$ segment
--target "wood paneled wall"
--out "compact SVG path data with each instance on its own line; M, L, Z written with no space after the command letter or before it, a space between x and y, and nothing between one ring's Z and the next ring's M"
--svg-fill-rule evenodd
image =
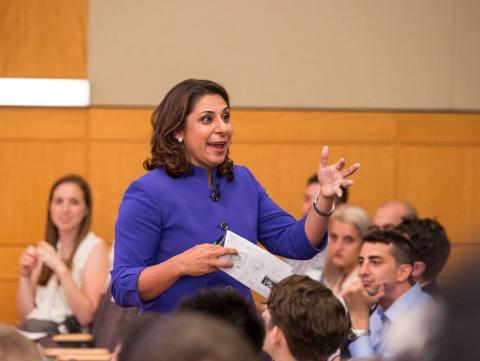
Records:
M88 0L0 0L0 76L9 77L86 78L87 68L87 22Z
M480 256L480 212L477 206L480 202L480 193L475 181L479 179L480 149L480 115L464 114L376 113L234 110L232 114L235 131L231 154L236 163L248 165L273 198L284 208L299 217L301 213L301 202L306 179L317 167L322 146L327 143L331 148L331 161L344 156L349 164L358 160L363 166L354 177L355 183L351 190L350 203L364 207L371 215L382 202L394 198L406 199L417 207L421 216L436 217L445 226L454 245L451 259L442 277L455 278L454 269L466 256ZM15 321L14 304L19 254L26 245L35 243L43 237L49 187L56 178L66 173L75 172L87 177L91 184L94 196L94 231L110 243L114 239L113 229L119 203L125 189L132 180L143 174L142 163L149 153L150 109L84 109L0 108L0 197L2 204L0 211L0 287L0 321Z

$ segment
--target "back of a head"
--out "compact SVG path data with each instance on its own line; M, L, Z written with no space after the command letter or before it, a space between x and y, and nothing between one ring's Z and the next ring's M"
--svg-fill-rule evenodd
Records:
M152 312L149 312L138 315L129 315L123 318L119 323L117 332L119 336L120 349L117 358L118 361L130 361L132 351L143 337L143 334L153 325L159 322L161 322L162 316L157 313Z
M405 201L397 200L391 200L382 204L376 211L374 219L374 224L379 227L392 227L398 225L404 218L411 217L417 217L417 212L415 208L409 203Z
M185 314L163 317L157 322L148 326L131 350L129 361L251 361L258 360L258 357L249 343L232 327L214 318L195 314Z
M424 262L427 266L422 276L427 280L434 280L443 268L446 263L450 253L451 245L443 226L435 220L427 218L421 219L411 217L405 219L398 225L397 230L406 235L410 240L413 246L415 253L415 260Z
M278 326L285 336L290 353L299 361L308 360L326 360L328 356L337 350L346 336L349 326L349 322L344 308L340 301L333 295L332 291L319 282L313 280L306 276L293 275L286 278L273 287L266 304L272 320L272 326Z
M359 232L362 237L367 234L372 224L367 212L362 208L357 206L345 204L340 204L335 210L332 214L330 218L330 222L334 220L339 220L346 223L353 225Z
M237 293L218 289L220 290L205 290L183 300L177 310L181 312L199 313L217 318L229 324L235 328L250 341L257 352L261 352L265 334L263 322L255 307L246 301L242 296Z
M39 361L43 360L42 356L34 343L26 338L11 326L4 324L0 324L0 361Z

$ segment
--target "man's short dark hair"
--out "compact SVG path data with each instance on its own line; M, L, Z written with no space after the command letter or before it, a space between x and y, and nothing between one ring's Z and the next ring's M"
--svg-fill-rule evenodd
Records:
M408 264L413 265L415 261L414 250L413 246L409 240L399 232L389 229L381 229L374 227L364 238L364 242L371 243L380 243L393 246L391 252L391 253L395 260L398 265L404 264Z
M319 181L317 175L318 174L314 174L310 176L307 181L307 185L309 185L319 183Z
M311 360L325 360L338 349L345 337L349 328L349 324L344 307L338 299L333 295L332 291L319 282L311 279L307 276L293 275L286 278L273 287L266 303L271 317L272 326L278 326L285 336L289 351L298 361Z
M405 219L397 226L397 230L407 236L410 240L413 246L415 253L415 261L420 261L425 262L426 266L423 276L426 280L434 280L443 268L446 263L450 253L451 245L443 226L435 220L427 218L421 219L411 217Z
M261 352L265 335L265 331L263 321L254 306L246 301L242 296L235 292L217 289L218 290L205 290L187 298L182 301L177 310L181 312L194 312L209 315L220 319L236 328L247 340L251 341L252 345L259 354Z

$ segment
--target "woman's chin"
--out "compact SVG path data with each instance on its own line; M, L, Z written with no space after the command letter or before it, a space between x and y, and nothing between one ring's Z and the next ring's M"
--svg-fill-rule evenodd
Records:
M333 265L338 268L344 268L345 266L345 262L343 260L339 259L333 259L332 262Z
M214 157L210 158L208 162L209 167L213 168L214 167L221 165L225 160L225 154L224 156Z

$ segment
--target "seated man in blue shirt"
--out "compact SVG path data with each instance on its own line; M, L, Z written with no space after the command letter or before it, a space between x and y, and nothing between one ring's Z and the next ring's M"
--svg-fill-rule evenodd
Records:
M397 232L390 230L374 230L365 237L358 260L360 267L359 275L360 280L347 290L344 296L350 315L351 323L351 329L348 336L350 343L348 347L351 357L357 358L364 357L379 357L384 358L393 356L386 342L389 333L394 330L395 323L409 314L432 304L432 298L422 291L418 283L414 285L411 277L414 260L414 252L410 241ZM373 306L377 307L372 312Z

